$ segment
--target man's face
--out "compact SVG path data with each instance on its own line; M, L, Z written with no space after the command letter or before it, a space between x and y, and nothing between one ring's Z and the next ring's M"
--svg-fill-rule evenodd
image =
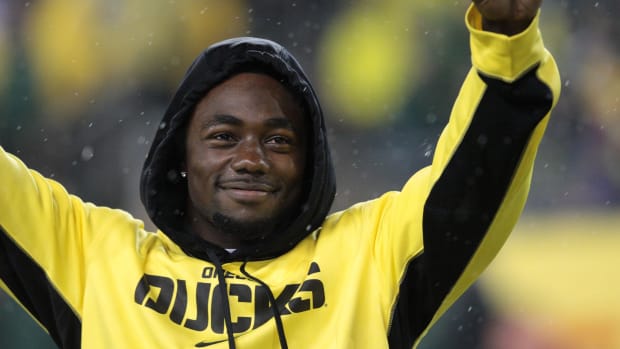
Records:
M299 208L306 160L307 144L303 111L286 88L277 81L267 75L252 73L241 73L230 78L214 88L199 102L189 123L186 142L186 164L189 195L188 210L192 225L202 230L197 233L208 239L217 234L241 234L238 238L245 238L268 233L280 219L284 219Z

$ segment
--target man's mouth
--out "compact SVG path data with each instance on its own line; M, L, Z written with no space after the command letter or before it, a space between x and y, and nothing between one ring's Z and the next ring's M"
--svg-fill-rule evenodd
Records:
M276 191L276 187L264 181L248 180L227 180L219 183L218 187L226 192L233 200L248 203L260 201Z

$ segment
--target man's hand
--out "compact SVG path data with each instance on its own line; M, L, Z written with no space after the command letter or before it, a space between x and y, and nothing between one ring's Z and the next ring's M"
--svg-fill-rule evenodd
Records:
M541 5L542 0L472 0L483 17L483 29L494 32L507 35L514 35L526 29L536 14Z

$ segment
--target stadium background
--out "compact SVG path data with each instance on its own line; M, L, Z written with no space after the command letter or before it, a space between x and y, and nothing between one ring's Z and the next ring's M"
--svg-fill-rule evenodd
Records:
M249 35L271 38L284 44L298 57L318 89L326 111L340 187L334 209L339 209L391 189L397 189L413 171L429 163L435 142L469 64L467 36L462 17L468 1L364 0L360 1L192 0L0 0L0 145L19 156L30 166L66 185L69 191L97 204L123 208L140 217L145 217L137 192L139 172L152 135L170 95L192 59L208 44L227 37ZM620 349L620 274L615 270L620 261L620 112L620 30L618 1L545 0L541 25L546 44L558 61L563 80L563 93L539 153L530 197L523 219L499 256L475 286L439 322L422 344L422 348L511 349ZM55 348L41 329L6 295L0 294L0 348Z

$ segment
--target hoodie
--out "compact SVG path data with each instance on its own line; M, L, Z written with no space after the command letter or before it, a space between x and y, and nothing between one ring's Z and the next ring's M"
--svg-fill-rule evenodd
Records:
M141 181L141 197L158 231L146 231L143 222L126 212L89 203L66 192L62 185L27 167L20 159L0 149L0 286L43 326L60 348L410 348L417 345L429 329L491 262L513 229L528 195L535 156L561 86L555 61L544 47L536 17L525 31L511 37L480 31L481 16L472 6L467 14L473 65L465 79L446 126L437 143L430 165L414 173L401 189L328 215L335 187L320 106L306 76L296 62L281 46L266 40L250 38L228 39L209 48L193 63L166 112L146 160ZM311 122L311 148L302 205L297 216L272 235L244 242L242 247L231 254L190 234L182 227L187 191L179 179L185 125L197 101L213 86L240 71L260 71L277 78L300 99Z
M277 43L259 38L244 37L231 39L212 45L199 55L190 67L166 111L155 136L143 169L140 187L142 201L152 221L190 255L207 260L206 250L212 250L224 260L258 260L276 257L289 250L302 239L320 226L328 213L335 195L335 178L329 151L322 110L315 92L300 65L288 51ZM306 131L310 134L310 173L306 175L306 182L300 214L287 226L283 226L274 234L250 241L245 241L242 247L231 255L221 249L186 231L183 218L188 193L185 181L180 180L181 163L185 157L183 144L187 123L196 105L210 89L233 75L245 71L261 71L275 78L292 91L301 101L312 128Z

